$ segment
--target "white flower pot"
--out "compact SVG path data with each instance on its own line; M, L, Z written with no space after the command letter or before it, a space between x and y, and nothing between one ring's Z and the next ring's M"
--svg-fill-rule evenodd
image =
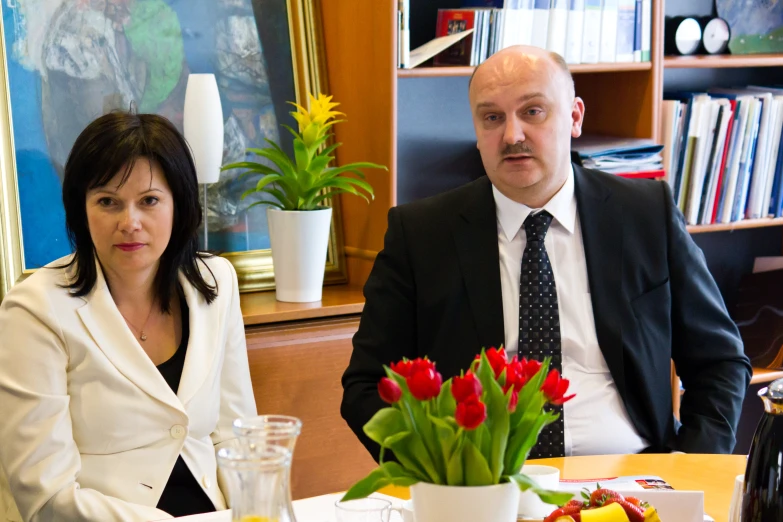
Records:
M514 483L506 483L497 485L474 487L446 486L420 482L410 487L413 504L413 509L416 522L475 522L480 521L503 522L516 522L519 498L519 487Z
M310 211L283 211L269 206L267 213L276 289L276 299L285 302L312 302L321 301L332 211L331 207Z

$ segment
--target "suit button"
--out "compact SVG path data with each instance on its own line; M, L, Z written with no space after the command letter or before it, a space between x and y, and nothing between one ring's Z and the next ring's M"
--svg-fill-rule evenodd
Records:
M171 437L175 439L182 439L187 435L187 430L184 426L180 425L175 425L171 427L170 432Z
M209 490L211 487L211 482L208 476L206 475L204 475L202 479L202 483L205 489Z

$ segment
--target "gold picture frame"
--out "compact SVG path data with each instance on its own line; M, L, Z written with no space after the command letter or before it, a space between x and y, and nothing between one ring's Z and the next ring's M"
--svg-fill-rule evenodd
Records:
M0 299L14 286L36 271L26 265L15 148L5 29L0 18L1 37L0 44ZM323 50L319 0L264 0L268 2L281 2L276 7L282 9L284 4L287 13L295 99L302 106L309 107L308 93L329 92ZM240 292L252 292L274 289L274 272L272 262L271 249L230 252L222 254L235 266L238 275ZM331 201L333 211L324 280L325 284L343 283L348 281L342 237L339 197Z

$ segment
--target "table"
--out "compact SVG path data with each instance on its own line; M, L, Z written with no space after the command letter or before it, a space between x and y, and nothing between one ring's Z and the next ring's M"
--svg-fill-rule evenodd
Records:
M586 456L531 460L525 463L548 465L561 469L561 478L574 479L640 475L655 475L661 477L678 490L704 491L705 513L713 517L716 522L727 522L734 482L736 476L744 473L747 461L745 455L659 454L632 454L632 455ZM407 499L409 494L406 488L396 488L392 487L381 490L386 494Z
M642 475L659 475L676 489L704 491L705 512L714 518L715 522L727 522L735 476L745 473L746 457L742 455L655 454L633 454L634 455L586 456L531 460L527 462L558 467L561 471L561 477L568 479L610 478L617 476ZM295 508L300 504L307 503L314 506L323 498L324 509L331 510L335 499L333 495L295 501ZM203 515L186 519L190 522L231 522L228 513L209 517ZM390 487L382 489L381 493L402 499L409 499L409 492L407 488ZM322 522L313 519L300 522Z

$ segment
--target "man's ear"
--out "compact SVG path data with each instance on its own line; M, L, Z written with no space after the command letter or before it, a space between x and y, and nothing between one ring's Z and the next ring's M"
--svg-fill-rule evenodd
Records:
M572 119L571 134L572 138L578 138L582 133L582 128L585 112L585 105L583 101L580 97L575 97L573 102L571 114Z

